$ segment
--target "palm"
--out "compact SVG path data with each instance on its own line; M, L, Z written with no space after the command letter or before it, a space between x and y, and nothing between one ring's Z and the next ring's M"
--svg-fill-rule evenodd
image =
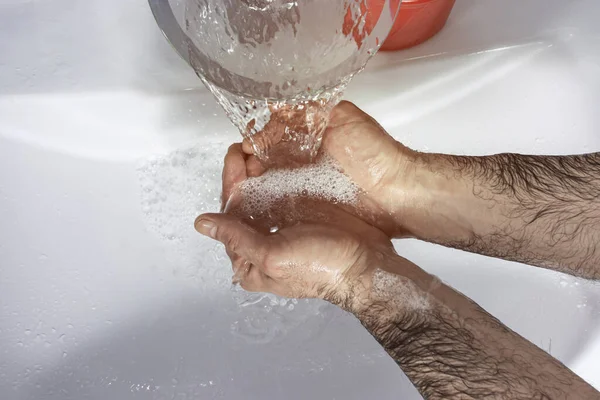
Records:
M277 282L283 282L275 286L275 293L282 296L299 298L312 297L327 298L334 293L348 292L349 288L341 287L362 275L371 263L367 262L371 252L373 241L365 235L358 235L334 225L316 224L302 224L281 230L274 236L271 250L263 266L267 274ZM381 248L385 248L386 240L379 236L382 241Z
M306 221L284 228L275 233L266 234L240 223L240 219L232 215L217 214L207 217L221 220L220 229L215 234L215 238L225 244L235 273L234 280L240 283L247 291L267 291L284 297L303 298L322 298L341 305L353 298L356 290L360 292L368 285L368 272L377 267L385 255L393 254L393 247L389 239L385 234L368 224L346 213L338 207L322 205L330 209L324 211L331 215L326 221L314 222L308 216ZM202 231L202 223L197 221L196 227Z

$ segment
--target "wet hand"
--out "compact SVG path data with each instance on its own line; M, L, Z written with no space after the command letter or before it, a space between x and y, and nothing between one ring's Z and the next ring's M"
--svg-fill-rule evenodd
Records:
M345 222L321 224L313 223L302 223L282 229L272 234L265 234L258 232L235 216L224 214L203 214L196 220L195 227L201 233L223 243L232 260L233 270L241 286L248 291L270 292L280 296L295 298L322 298L351 311L355 303L368 294L372 270L378 266L384 258L395 256L392 245L386 235L360 220L344 219Z
M351 212L369 223L377 227L392 237L405 237L411 235L402 227L402 220L409 203L413 201L414 173L417 153L400 144L392 137L371 117L350 102L342 102L331 111L329 123L324 135L320 154L329 156L361 190L359 204ZM241 148L245 156L233 154L240 151L240 147L232 147L226 161L226 176L236 175L239 180L241 169L246 176L261 175L265 169L253 154L253 150L249 141L245 140ZM228 179L224 184L224 194L229 194L235 179ZM243 168L241 160L246 161Z

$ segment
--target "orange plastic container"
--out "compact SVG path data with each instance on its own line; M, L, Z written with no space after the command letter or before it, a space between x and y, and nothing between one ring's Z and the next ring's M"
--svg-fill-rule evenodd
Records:
M431 38L436 34L444 27L454 5L456 0L403 0L396 21L382 47L381 50L387 51L403 49L417 45Z

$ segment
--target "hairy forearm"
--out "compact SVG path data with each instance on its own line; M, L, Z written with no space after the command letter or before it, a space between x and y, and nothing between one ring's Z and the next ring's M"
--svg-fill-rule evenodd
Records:
M385 271L379 270L374 273L370 293L367 299L355 306L354 313L397 363L426 399L463 399L467 398L516 399L599 399L600 394L556 360L506 327L469 299L411 265L402 259L402 276L395 274L392 267Z
M529 156L513 154L504 154L482 157L468 157L422 154L416 163L415 194L418 204L413 208L411 232L422 239L474 252L545 267L588 278L600 279L600 153L575 156Z

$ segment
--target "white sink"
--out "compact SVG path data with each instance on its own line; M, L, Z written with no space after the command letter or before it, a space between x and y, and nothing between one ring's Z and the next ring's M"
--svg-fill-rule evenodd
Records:
M228 144L240 138L192 71L178 58L161 35L144 0L4 0L0 8L0 399L377 399L420 398L406 378L354 318L322 302L294 302L246 295L229 289L229 267L221 249L193 232L192 219L202 211L217 210L221 160ZM347 97L377 118L398 139L419 150L473 154L504 152L567 154L600 150L600 2L594 1L523 0L515 3L492 0L459 0L447 27L432 41L406 52L378 55L349 89ZM397 242L399 252L458 288L510 326L600 388L600 286L568 276L412 241Z

